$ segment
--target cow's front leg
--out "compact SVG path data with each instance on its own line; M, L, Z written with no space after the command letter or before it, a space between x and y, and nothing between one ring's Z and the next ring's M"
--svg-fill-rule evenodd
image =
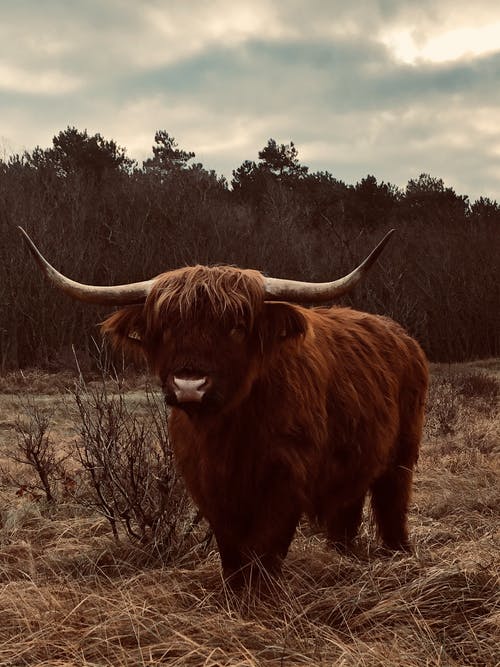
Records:
M251 497L238 498L236 493L232 499L231 506L223 507L209 518L218 544L224 577L234 587L255 581L261 572L264 576L279 574L283 560L286 556L300 518L302 506L298 488L285 465L280 462L267 468L265 477L256 480Z
M275 520L270 527L269 522L270 517L264 522L254 521L252 532L237 546L233 540L222 537L215 532L220 554L224 579L235 591L245 585L262 587L262 582L267 581L280 574L282 562L286 555L294 535L300 514L295 512Z
M293 487L287 477L283 475L275 475L270 483L262 488L254 508L254 515L251 522L245 546L245 552L253 563L255 572L261 571L264 575L276 575L280 573L282 561L286 556L301 515L301 506L293 491Z
M241 588L245 581L244 572L246 561L241 550L232 539L223 536L219 534L214 530L219 550L224 580L234 589Z

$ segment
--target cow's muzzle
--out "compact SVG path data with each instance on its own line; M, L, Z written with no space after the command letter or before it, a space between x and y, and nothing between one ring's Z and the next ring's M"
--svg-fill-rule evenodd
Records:
M174 375L172 379L172 387L177 403L201 403L208 390L210 389L212 382L208 376L186 377Z

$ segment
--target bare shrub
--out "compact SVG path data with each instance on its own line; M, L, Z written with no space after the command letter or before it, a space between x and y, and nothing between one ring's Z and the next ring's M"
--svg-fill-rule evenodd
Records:
M18 487L17 495L21 496L26 494L38 501L39 497L37 492L42 491L47 502L54 502L64 486L67 475L64 465L68 457L62 453L57 451L50 434L51 413L36 406L34 402L28 399L23 402L24 414L16 419L14 427L16 438L15 444L3 452L8 459L20 465L22 470L28 468L34 473L26 476L18 472L13 472L2 465L1 471L5 480Z
M447 377L437 376L431 376L431 380L429 388L429 395L427 403L426 430L431 436L437 437L454 434L459 411L460 399L456 388L451 381Z
M112 390L104 382L99 386L89 386L81 382L74 393L80 424L80 435L76 442L76 454L85 474L81 485L74 495L78 501L97 510L108 520L117 539L120 526L132 541L152 545L160 558L168 558L184 533L189 519L189 507L186 494L173 465L172 454L168 438L166 409L163 400L148 389L145 402L129 399L118 385Z
M465 444L467 449L475 447L484 452L495 450L498 443L498 430L488 416L497 413L500 395L500 384L496 377L486 371L476 370L464 370L451 366L432 374L427 405L426 430L430 437L452 436L459 431L461 436L462 443L454 443L449 439L441 443L441 449L447 448L453 450L460 448Z
M500 384L497 379L486 372L482 371L474 371L476 372L457 373L456 378L457 391L466 398L475 398L479 397L488 400L494 401L500 397Z

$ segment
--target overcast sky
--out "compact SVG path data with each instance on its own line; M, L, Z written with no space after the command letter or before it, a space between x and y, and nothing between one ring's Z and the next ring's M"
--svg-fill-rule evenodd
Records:
M496 0L379 0L355 2L323 0L0 0L0 154L4 156L37 146L49 147L53 136L70 125L114 140L139 162L150 155L156 129L163 129L176 138L180 147L196 152L196 160L228 177L246 159L254 159L270 137L281 143L295 142L301 162L313 171L324 170L351 184L369 174L403 187L423 171L444 179L445 184L474 199L482 195L500 201L500 2Z

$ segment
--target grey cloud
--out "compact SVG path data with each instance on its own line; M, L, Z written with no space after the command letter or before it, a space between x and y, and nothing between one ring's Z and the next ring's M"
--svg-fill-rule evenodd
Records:
M256 42L237 49L219 49L170 67L159 69L129 83L144 96L158 90L169 91L179 99L197 100L199 104L207 104L223 113L274 112L280 110L294 114L314 108L322 110L325 106L343 113L380 110L397 110L426 101L430 104L447 98L452 103L475 104L478 97L489 104L498 103L500 92L500 53L469 62L417 67L397 64L390 60L385 49L374 44L358 47L351 43L331 45L321 44L286 44L272 45ZM129 85L124 79L121 85Z
M28 72L26 84L11 92L5 86L0 97L0 138L17 149L49 144L52 136L69 124L103 134L128 147L132 157L142 160L150 151L155 129L164 128L178 138L180 144L194 151L205 166L229 175L246 158L254 159L270 136L282 142L295 141L301 158L313 169L327 169L351 183L369 173L402 186L422 171L430 171L471 196L486 194L499 200L497 165L500 146L500 53L439 64L417 62L411 66L397 62L388 47L380 42L380 33L389 26L407 25L424 36L452 14L471 11L463 1L434 3L405 0L353 3L320 1L279 3L263 0L252 2L256 27L237 26L238 13L229 18L225 15L246 3L211 3L212 18L205 2L180 3L107 1L34 3L22 0L6 7L0 27L1 64L15 72ZM80 82L74 90L29 91L29 77L57 71ZM479 16L492 6L486 0L473 5ZM161 16L166 23L155 25L154 16ZM487 122L477 120L481 109ZM207 16L215 22L207 27Z

